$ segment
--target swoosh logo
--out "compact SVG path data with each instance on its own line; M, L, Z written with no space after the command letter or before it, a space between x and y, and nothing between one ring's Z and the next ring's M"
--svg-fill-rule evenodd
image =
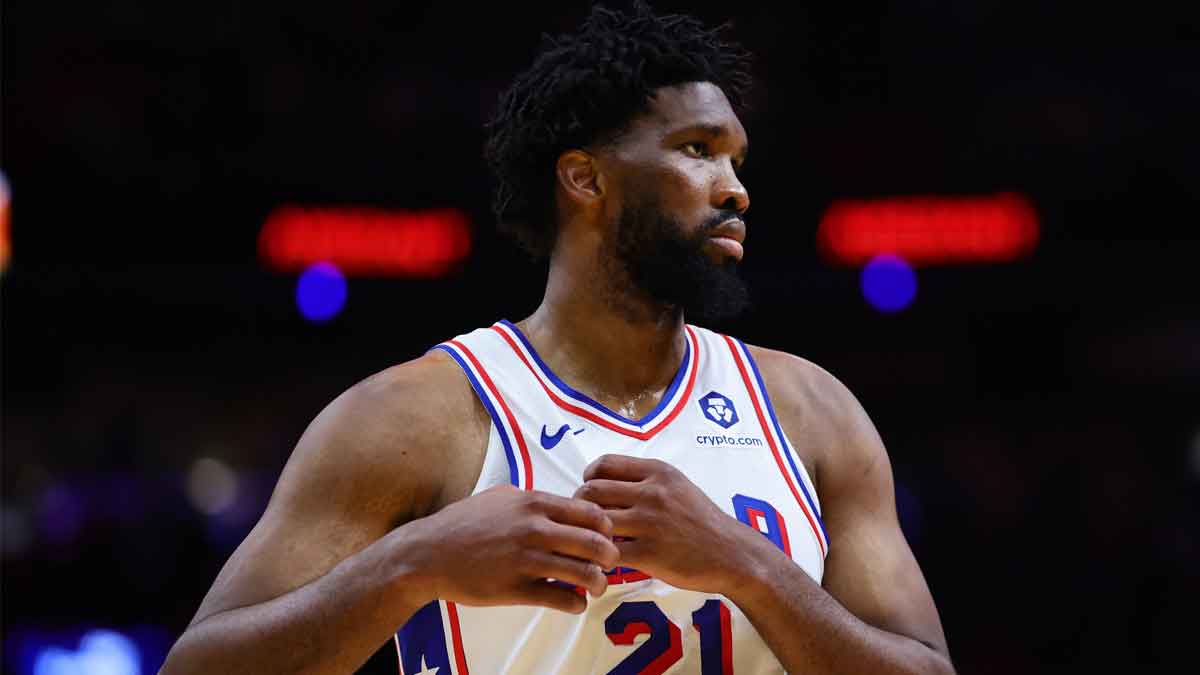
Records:
M541 432L541 444L544 449L549 450L555 447L562 439L565 433L569 429L569 425L564 424L556 433L552 435L548 434L546 426L544 425Z

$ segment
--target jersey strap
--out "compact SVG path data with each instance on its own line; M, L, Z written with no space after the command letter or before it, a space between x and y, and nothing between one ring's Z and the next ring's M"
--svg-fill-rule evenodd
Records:
M742 381L748 392L758 420L767 440L777 466L789 488L807 519L823 558L827 557L828 539L820 514L818 506L806 486L807 471L802 469L802 463L797 459L782 430L756 363L744 343L728 336L722 336L730 350Z
M510 481L513 486L528 490L533 490L533 471L529 451L516 417L482 364L471 349L460 340L454 339L438 345L433 348L445 351L455 360L465 373L473 388L490 416L503 444L509 468Z

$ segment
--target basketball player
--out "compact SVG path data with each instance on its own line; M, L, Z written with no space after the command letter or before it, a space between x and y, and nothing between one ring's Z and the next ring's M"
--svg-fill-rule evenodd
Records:
M640 2L627 14L596 8L576 35L548 41L543 52L503 97L490 129L488 156L500 182L494 210L532 251L550 257L544 301L530 317L474 330L353 386L320 413L299 441L261 520L229 560L165 664L163 673L350 673L388 640L396 642L402 673L473 674L953 673L942 629L924 578L898 526L889 460L875 429L852 395L828 373L798 357L754 346L685 322L733 316L747 295L734 270L743 253L749 195L737 175L747 153L747 136L737 115L748 84L746 53L688 16L656 16Z

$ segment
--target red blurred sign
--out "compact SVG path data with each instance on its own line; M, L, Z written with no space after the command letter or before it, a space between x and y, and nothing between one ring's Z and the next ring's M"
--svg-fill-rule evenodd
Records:
M11 246L10 242L9 217L10 192L3 173L0 173L0 273L5 272L10 256Z
M284 206L276 209L269 215L259 235L258 246L260 260L269 268L276 271L297 272L316 262L331 262L347 275L425 277L438 277L447 274L466 259L471 245L469 221L465 213L454 208L420 211L402 211L363 207L314 207Z
M894 254L914 265L952 264L1013 261L1030 255L1036 248L1039 236L1039 225L1036 210L1025 196L1013 192L987 196L961 197L917 196L872 200L842 200L834 202L825 212L817 231L818 248L831 263L846 265L860 265L880 254Z

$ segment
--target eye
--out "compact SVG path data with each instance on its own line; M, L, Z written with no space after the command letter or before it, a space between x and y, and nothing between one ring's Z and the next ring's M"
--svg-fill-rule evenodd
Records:
M709 149L706 143L702 142L689 142L681 146L685 154L698 158L705 158L709 157Z

